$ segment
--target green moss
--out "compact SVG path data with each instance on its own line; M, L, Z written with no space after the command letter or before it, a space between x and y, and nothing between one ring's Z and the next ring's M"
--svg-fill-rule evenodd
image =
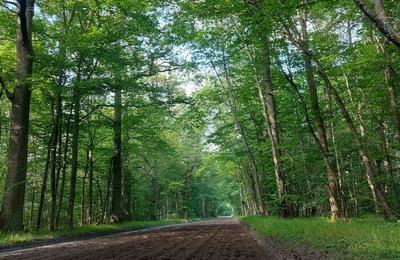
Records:
M400 223L392 223L374 218L352 219L346 223L342 222L331 224L327 218L311 218L283 219L272 217L252 217L241 217L241 221L249 225L259 234L264 237L272 236L285 241L290 245L297 246L310 246L316 249L331 252L345 252L351 257L357 257L377 259L400 259Z
M61 230L54 232L36 232L20 233L8 234L0 233L0 245L9 244L14 244L25 243L36 240L45 240L59 238L64 237L68 237L81 236L93 234L97 235L113 233L117 232L121 232L129 230L134 230L148 227L165 225L170 224L175 224L185 222L182 220L161 220L157 221L131 221L118 224L91 225L77 227L72 229L67 229Z

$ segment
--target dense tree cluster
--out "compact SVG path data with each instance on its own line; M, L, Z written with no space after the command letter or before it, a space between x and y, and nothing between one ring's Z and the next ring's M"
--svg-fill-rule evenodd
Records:
M61 227L72 227L75 223L86 224L122 221L128 219L186 218L190 215L214 215L224 194L210 185L208 181L225 179L211 170L213 163L201 166L202 158L207 156L201 138L201 126L193 126L185 116L190 100L179 86L182 82L178 80L175 71L189 71L193 65L178 53L179 44L174 44L174 32L166 26L170 24L168 6L157 1L45 1L5 1L1 10L0 71L2 90L0 121L1 168L3 195L0 225L3 230L18 230L24 227L54 230Z
M246 1L184 1L181 22L186 23L189 31L187 35L203 65L209 68L209 78L204 89L198 93L198 99L206 103L207 113L215 130L209 139L219 146L222 153L229 154L236 164L243 214L278 214L284 217L304 215L330 214L332 220L361 214L372 213L390 218L397 217L399 210L399 147L400 121L398 103L399 71L400 67L398 39L400 30L399 7L396 1L275 1L250 0Z
M122 221L128 219L150 219L197 216L205 217L224 214L300 216L329 215L332 220L370 213L396 219L400 209L399 165L400 133L400 116L397 93L400 80L400 8L396 0L313 1L305 0L249 0L155 1L12 0L0 2L0 164L2 204L0 226L2 230L19 230L25 227L54 230L72 225ZM186 94L182 87L196 84L201 87L192 94Z

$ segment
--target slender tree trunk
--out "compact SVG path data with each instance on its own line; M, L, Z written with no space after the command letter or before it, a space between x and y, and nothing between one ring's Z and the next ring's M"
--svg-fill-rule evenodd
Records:
M239 121L237 114L238 114L237 110L237 106L235 97L232 92L233 85L229 77L228 72L224 64L224 75L227 83L227 87L223 87L228 96L228 104L231 110L234 122L237 129L241 137L247 156L252 167L252 177L254 185L254 189L256 197L257 209L257 214L262 215L266 215L267 210L261 189L259 183L259 178L258 173L259 175L257 164L253 153L248 142L245 132L242 126ZM222 87L224 85L221 78L220 79Z
M132 217L132 206L131 195L132 197L131 190L131 184L132 174L130 169L129 160L129 156L125 156L127 157L124 169L124 193L123 191L124 197L124 209L126 213L126 215L125 213L127 219L131 219Z
M268 36L263 38L264 73L263 76L264 87L265 85L266 99L266 113L264 113L267 123L268 127L267 127L271 145L272 156L274 167L276 182L277 186L278 196L281 205L281 215L284 217L288 217L288 207L286 195L286 188L285 184L284 175L282 171L281 153L278 127L277 120L276 104L274 91L272 82L271 77L271 71L270 42Z
M253 170L243 165L242 169L243 173L246 173L247 177L242 179L248 179L248 184L244 186L247 187L247 191L248 197L251 200L248 200L249 205L251 208L252 215L260 215L258 199L257 187L258 183L256 183L257 179L254 178L254 174Z
M60 122L57 140L57 152L56 171L56 193L58 190L60 179L62 168L62 160L63 152L62 148L63 148L62 142L63 130L63 113L62 111L60 117L59 122Z
M113 167L112 192L111 213L112 221L119 222L123 220L122 207L122 176L121 153L121 130L122 108L122 91L118 86L115 90L114 105L114 144Z
M69 141L70 131L71 119L69 115L67 122L66 130L65 145L64 143L63 157L61 178L60 193L58 205L58 209L56 219L56 227L59 227L61 211L62 211L62 207L64 195L65 184L66 172L68 161L68 155Z
M86 180L88 175L89 167L89 160L90 147L89 149L90 144L89 143L86 154L86 160L85 173L83 178L82 179L81 199L80 225L82 226L85 225L85 219L86 221L85 214L85 210L86 192Z
M263 57L263 80L260 79L258 69L257 70L258 64L251 53L249 47L241 34L238 35L243 39L242 40L249 57L252 60L255 74L260 101L262 105L262 113L264 117L267 131L271 144L272 159L274 164L275 176L277 185L278 197L280 201L281 214L284 218L288 216L288 203L285 197L286 189L281 163L281 151L279 145L279 134L277 122L276 104L271 76L271 67L270 44L268 36L262 36Z
M0 229L8 231L19 230L23 230L23 217L27 168L28 146L29 118L31 91L31 83L30 78L32 74L33 58L34 54L32 44L32 20L34 12L34 6L35 0L19 0L18 24L16 36L17 65L16 68L16 86L12 94L11 101L11 111L10 118L11 124L8 150L7 165L7 173L5 182L0 219Z
M190 189L191 180L193 173L194 167L191 167L191 168L187 170L184 181L184 185L185 189L184 188L183 206L183 210L182 215L185 220L188 220L189 218L189 207Z
M201 198L202 217L205 218L206 218L206 199L203 195Z
M110 161L109 169L108 173L108 177L106 191L106 195L104 198L102 213L103 217L103 221L107 221L109 214L110 193L112 183L113 169L113 163L114 159L112 158Z
M55 138L54 133L54 131L52 131L50 138L48 147L47 154L43 176L39 203L38 210L36 225L36 229L41 229L42 223L42 217L44 206L45 201L45 197L47 186L48 173L50 161L51 153L51 145L53 141L51 141Z
M326 163L327 170L328 184L328 190L331 212L331 221L335 222L337 218L344 217L342 213L339 206L340 202L340 188L338 182L338 178L337 171L334 158L333 159L329 148L324 121L320 109L319 105L318 96L317 85L315 81L311 58L304 54L303 53L303 57L308 85L311 101L311 106L316 122L317 128L318 138L324 159ZM305 12L301 16L300 21L301 25L303 42L303 48L308 52L308 43L307 20L307 16Z
M88 195L87 216L87 220L88 224L92 224L93 222L93 171L94 163L93 159L94 145L94 136L93 131L91 128L89 131L89 140L88 161L88 180L89 178L88 187Z
M151 209L150 220L155 220L157 219L158 205L158 186L156 173L152 170L150 174L151 182Z
M387 42L385 42L385 46L383 49L384 55L386 60L385 77L388 84L388 89L390 100L390 106L393 119L394 123L397 142L400 144L400 112L398 102L398 89L399 85L397 80L395 79L399 76L393 68L392 66L392 62L390 58L390 54L388 52L388 47L391 45Z
M380 130L380 134L382 141L382 150L384 154L384 159L385 167L389 177L390 186L394 193L394 197L396 202L397 209L399 209L400 207L400 191L398 183L396 180L396 177L394 172L393 165L389 152L389 141L386 135L386 128L385 124L381 121L379 122Z
M51 141L50 150L51 150L50 159L51 165L50 178L51 200L50 204L49 221L49 230L54 232L55 228L56 204L56 194L57 196L56 181L57 147L60 129L60 121L62 110L62 98L60 92L57 96L56 107L56 111L53 123L53 137Z
M71 172L70 185L68 201L67 214L67 224L66 222L68 228L72 228L74 224L74 210L76 190L76 182L78 166L78 159L79 137L80 113L80 107L81 93L78 84L74 88L73 98L74 122L72 132L72 153ZM78 67L78 77L77 81L79 82L80 74L80 64Z
M316 58L312 56L314 61L317 66L318 72L320 76L333 96L348 126L355 142L358 148L359 153L362 158L362 161L366 170L366 175L369 186L374 197L376 197L380 204L383 206L386 218L390 219L392 215L392 212L380 186L380 185L375 179L375 171L372 160L367 147L363 139L360 137L352 119L351 118L344 103L336 89L334 88L325 72L320 63Z
M36 196L37 174L37 150L36 141L34 137L33 141L34 147L34 166L35 164L34 170L32 175L31 200L30 214L29 225L30 228L35 228L34 225L34 207Z

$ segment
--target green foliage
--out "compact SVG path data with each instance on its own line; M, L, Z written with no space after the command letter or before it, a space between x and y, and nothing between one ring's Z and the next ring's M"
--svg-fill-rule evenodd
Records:
M22 233L6 234L8 235L1 234L0 239L0 245L5 244L23 244L28 243L34 241L47 240L61 238L77 238L86 236L101 235L105 235L120 232L129 231L165 225L183 223L183 220L160 220L156 221L133 221L125 222L121 224L116 224L90 225L79 227L73 229L69 229L61 230L54 232L39 232L35 231Z
M311 218L289 219L283 219L272 217L258 217L250 216L241 218L242 222L247 224L259 234L263 237L272 237L285 242L281 246L302 247L309 247L323 252L327 251L331 254L339 258L346 258L352 259L356 258L369 259L393 259L399 257L400 240L397 234L400 230L400 223L390 223L386 222L382 219L378 219L374 217L356 218L352 219L348 222L341 222L334 224L330 223L328 218Z

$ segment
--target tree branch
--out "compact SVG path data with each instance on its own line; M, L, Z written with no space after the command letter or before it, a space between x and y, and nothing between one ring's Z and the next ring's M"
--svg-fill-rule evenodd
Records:
M386 16L383 4L381 0L374 0L374 6L376 14L367 7L363 0L354 0L356 5L372 23L374 23L377 28L391 41L398 47L400 48L400 32L396 31L390 22L388 17Z
M5 4L8 4L13 5L18 8L20 7L19 3L15 1L4 1Z

